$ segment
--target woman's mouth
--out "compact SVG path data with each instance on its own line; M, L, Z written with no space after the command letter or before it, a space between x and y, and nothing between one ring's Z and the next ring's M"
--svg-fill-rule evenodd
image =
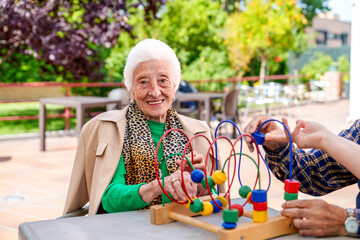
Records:
M147 103L151 105L154 105L162 103L164 100L158 100L156 101L148 101Z

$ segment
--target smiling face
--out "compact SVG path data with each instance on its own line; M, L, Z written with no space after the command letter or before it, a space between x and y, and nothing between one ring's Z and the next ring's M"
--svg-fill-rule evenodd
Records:
M146 119L159 122L165 122L167 111L171 106L176 90L175 86L171 78L170 69L167 63L161 60L150 60L140 63L135 69L133 75L133 84L130 93L131 95L131 99L135 100L140 109L145 115Z

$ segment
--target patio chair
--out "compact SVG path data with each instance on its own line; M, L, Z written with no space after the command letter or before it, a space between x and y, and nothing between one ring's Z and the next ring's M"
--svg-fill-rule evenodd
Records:
M252 88L252 87L244 85L241 85L239 89L240 89L240 97L241 99L244 95L246 99L246 107L243 115L243 119L246 119L249 112L253 105L261 105L263 111L265 115L268 111L268 106L272 101L271 99L266 97L268 94L268 86L264 84L265 85L259 85Z
M220 122L224 120L230 120L237 124L239 128L240 126L241 128L240 114L239 116L238 105L238 96L240 91L239 89L235 89L228 92L223 99L222 103L221 104L221 112L216 114L215 113L215 118ZM232 137L235 138L237 133L236 130L235 126L233 126Z
M119 104L108 104L106 108L107 110L108 111L117 109L121 109L128 105L130 100L130 95L126 88L117 88L110 91L107 97L111 99L120 99Z

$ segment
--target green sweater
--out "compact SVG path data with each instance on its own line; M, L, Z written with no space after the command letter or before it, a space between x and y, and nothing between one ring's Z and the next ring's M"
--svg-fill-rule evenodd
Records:
M126 211L137 210L149 206L152 202L145 203L141 198L139 194L139 187L146 183L142 183L134 185L126 185L125 180L126 170L122 155L121 155L119 163L115 173L111 182L103 194L102 199L102 205L105 211L110 212L122 212ZM156 122L148 120L149 127L156 147L164 132L165 124L166 123ZM160 168L164 177L169 175L166 165L165 161L160 163ZM161 145L159 150L158 157L159 160L163 158L163 150ZM165 202L170 202L170 200L165 196Z

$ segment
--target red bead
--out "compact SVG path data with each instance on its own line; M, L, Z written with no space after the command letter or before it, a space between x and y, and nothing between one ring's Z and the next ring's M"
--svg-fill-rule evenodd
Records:
M237 209L239 212L239 217L241 217L242 216L244 212L243 207L239 204L234 204L230 206L232 207L230 208Z
M262 202L260 203L256 202L251 203L253 204L253 209L257 211L266 211L268 209L267 204L267 202Z
M285 179L284 184L285 184L284 187L285 192L290 193L298 193L299 191L300 182L296 180L292 179L293 180Z

